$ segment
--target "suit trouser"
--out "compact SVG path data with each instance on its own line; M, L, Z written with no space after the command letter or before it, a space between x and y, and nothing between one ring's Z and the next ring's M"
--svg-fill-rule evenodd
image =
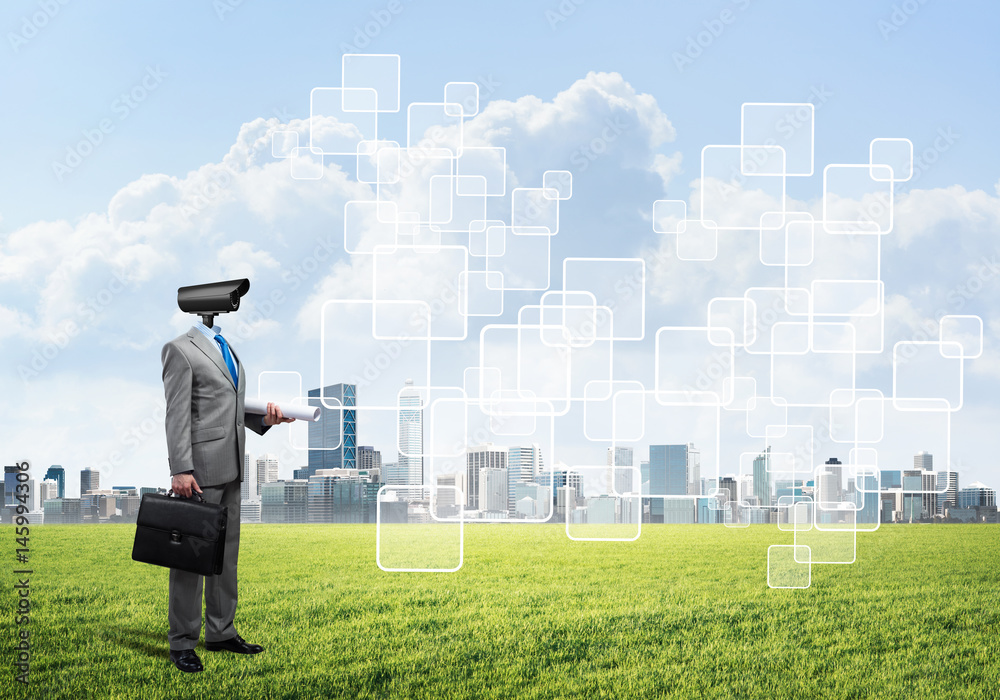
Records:
M206 502L220 504L228 507L227 529L222 574L206 576L175 569L170 569L168 612L169 630L168 637L170 650L194 649L199 641L202 618L202 592L204 583L206 642L218 642L237 636L234 621L237 604L237 568L240 526L240 483L238 479L223 485L202 487L202 496Z

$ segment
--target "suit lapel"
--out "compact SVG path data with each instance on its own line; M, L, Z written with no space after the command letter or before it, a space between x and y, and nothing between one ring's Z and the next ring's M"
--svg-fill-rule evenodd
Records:
M212 342L204 334L192 328L187 334L192 343L202 351L208 359L212 361L225 376L231 385L233 385L233 380L228 368L223 360L221 351L218 347L212 348ZM242 369L240 366L240 374Z

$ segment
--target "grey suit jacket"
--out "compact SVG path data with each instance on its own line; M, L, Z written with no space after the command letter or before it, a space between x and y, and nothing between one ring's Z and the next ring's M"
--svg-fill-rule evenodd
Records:
M193 475L200 487L224 484L243 477L245 425L262 435L270 428L263 423L264 416L244 413L245 378L243 363L239 361L238 386L233 385L232 378L219 350L203 333L194 328L164 345L161 355L166 406L165 422L170 475L193 470ZM235 351L230 347L232 354L238 360Z

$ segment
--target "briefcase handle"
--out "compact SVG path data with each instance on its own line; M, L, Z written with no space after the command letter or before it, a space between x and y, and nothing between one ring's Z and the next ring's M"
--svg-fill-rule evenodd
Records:
M189 499L174 493L173 489L170 489L167 494L168 498L172 496L176 498L185 500L189 500ZM199 492L192 490L192 497L197 496L197 500L201 502L205 502L203 497Z

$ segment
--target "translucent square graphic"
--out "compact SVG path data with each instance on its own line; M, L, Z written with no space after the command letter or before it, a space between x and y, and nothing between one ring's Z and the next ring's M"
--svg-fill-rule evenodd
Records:
M445 112L450 116L469 117L475 116L479 111L479 85L474 82L450 82L445 84L444 95Z
M347 88L368 88L376 93L377 112L398 112L400 105L400 56L393 54L343 54L342 59L342 87Z
M687 216L687 206L684 200L655 200L653 206L653 229L655 233L670 234L682 233L686 224Z
M378 491L376 512L376 563L381 570L388 572L452 573L462 568L464 557L464 494L456 487L437 486L433 489L425 487L383 485ZM415 500L411 497L416 489L421 497ZM444 520L444 513L449 513L450 520Z
M983 321L981 317L973 315L946 315L941 317L939 328L939 338L941 342L941 353L945 358L976 359L982 356L983 350Z
M904 182L911 179L913 172L913 143L907 138L875 138L870 143L870 158L869 162L871 166L883 166L875 169L872 176L875 180L880 181L884 180L885 168L889 168L891 175L890 179L894 182Z
M600 465L572 465L569 470L579 475L579 487L568 490L564 497L566 534L569 539L579 541L635 541L641 536L642 504L639 488L641 484L641 473L638 467ZM616 481L621 490L616 489Z
M893 181L891 168L881 165L830 164L824 169L823 182L823 229L829 233L854 233L885 234L893 231Z
M548 196L555 196L556 199L565 200L572 198L572 175L571 171L565 170L548 170L543 173L543 191Z
M814 158L815 106L810 103L743 103L741 110L741 146L745 148L754 144L760 144L781 147L785 154L785 174L789 176L811 176L814 170ZM748 155L744 155L743 162L750 160Z
M768 547L767 564L767 583L770 588L779 588L800 589L809 588L811 584L811 566L812 562L810 548L805 545L772 545Z

